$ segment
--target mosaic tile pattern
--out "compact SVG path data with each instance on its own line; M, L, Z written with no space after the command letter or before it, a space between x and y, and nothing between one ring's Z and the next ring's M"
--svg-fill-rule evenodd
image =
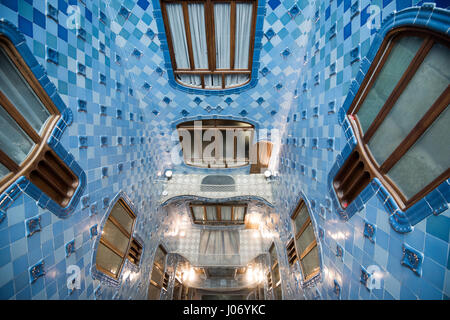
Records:
M9 21L24 35L26 44L73 114L73 123L60 138L61 145L72 155L86 174L85 200L79 202L71 215L64 219L41 207L29 195L21 193L5 212L0 211L0 299L145 299L155 248L161 241L172 249L167 211L158 206L164 186L155 182L165 169L171 168L170 152L175 142L171 137L174 124L190 118L223 117L250 121L258 128L282 130L284 145L279 156L280 186L273 192L276 208L266 213L268 227L272 234L262 245L267 248L274 240L279 255L284 298L312 299L446 299L450 296L449 243L450 213L448 209L415 224L412 232L400 234L390 226L386 209L377 197L373 197L345 223L333 209L327 190L327 177L337 156L345 148L346 136L338 120L338 112L376 35L378 24L392 12L424 3L416 0L376 0L266 1L258 85L238 94L210 96L180 92L169 85L152 2L148 0L105 1L95 0L2 0L0 4L0 18ZM91 263L102 220L117 194L122 191L127 194L139 213L135 231L144 241L142 264L138 270L127 264L122 273L119 287L92 277ZM284 248L291 235L289 216L302 192L312 210L321 253L321 276L305 288L297 265L289 268ZM368 290L361 281L361 270L375 264L381 271L381 288ZM407 266L401 264L406 246L423 255L420 277ZM81 271L81 287L70 292L66 285L67 267L77 265ZM27 237L26 220L40 218L40 230ZM180 165L172 169L177 173L204 174L204 170ZM364 236L365 222L377 226L374 242ZM173 283L173 267L179 259L169 254L170 283ZM74 240L76 250L66 257L66 244ZM371 16L368 5L378 6L380 15ZM435 6L447 8L448 2L438 0ZM342 257L336 255L337 245L343 249ZM366 23L373 23L375 28L369 29ZM244 173L241 168L232 173Z

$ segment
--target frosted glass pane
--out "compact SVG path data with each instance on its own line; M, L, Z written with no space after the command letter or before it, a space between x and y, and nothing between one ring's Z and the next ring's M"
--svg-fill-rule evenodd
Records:
M214 206L206 206L207 216L207 220L210 221L216 221L217 219L216 211L216 207Z
M204 208L203 206L201 207L197 206L193 206L192 208L194 215L195 220L203 221Z
M431 50L397 101L392 109L369 142L368 145L377 162L381 165L399 145L442 93L446 88L450 82L450 51L447 47L437 44Z
M231 206L222 206L221 209L221 219L225 221L231 221Z
M23 78L4 51L0 48L0 89L3 93L37 133L40 133L43 126L50 115L50 114L34 93L34 92Z
M8 155L16 164L20 165L27 156L33 147L34 143L31 139L19 126L9 115L4 108L0 106L0 149Z
M274 268L272 272L273 278L273 284L277 284L280 280L280 276L279 265L278 263L275 268Z
M373 85L361 106L357 114L360 124L364 133L368 129L371 124L405 71L409 65L423 41L423 38L413 37L403 37L395 44L382 69L378 75Z
M275 247L274 245L270 251L271 260L271 264L273 265L278 261L277 257L277 253Z
M302 227L305 223L309 216L306 205L302 205L302 207L298 213L294 221L295 225L295 234L296 234L300 231Z
M113 223L109 220L107 220L104 227L102 235L102 238L112 245L115 248L124 255L125 255L126 251L128 247L129 240Z
M311 222L301 235L296 241L297 251L298 249L298 254L301 255L305 250L315 239L315 237L313 229Z
M165 259L166 255L163 250L160 249L160 247L158 247L155 254L154 263L158 264L164 271L165 265Z
M131 233L133 226L134 219L129 215L127 211L119 201L117 201L112 210L110 215L115 218L123 228L131 234Z
M0 179L1 179L5 176L10 172L7 168L0 163Z
M243 221L244 219L244 217L245 207L234 207L234 220L238 220Z
M304 275L303 273L304 278L305 278L315 272L315 269L319 267L319 262L318 249L316 245L301 261L302 268Z
M101 243L99 243L97 252L96 257L96 264L105 269L111 272L112 274L117 275L120 269L120 267L122 263L122 258L116 254L111 250L107 247L105 246Z
M450 140L448 132L450 125L450 113L448 105L447 107L434 123L408 151L392 168L387 174L396 184L408 199L412 197L419 192L441 174L450 167Z
M206 75L204 76L205 88L214 88L218 89L222 88L222 76L220 75Z

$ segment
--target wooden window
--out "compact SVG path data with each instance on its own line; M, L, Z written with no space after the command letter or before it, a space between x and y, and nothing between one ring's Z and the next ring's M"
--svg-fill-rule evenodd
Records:
M189 1L171 0L161 0L161 6L163 18L174 76L177 82L185 86L203 89L222 89L242 86L250 81L253 58L257 9L257 0L193 0Z
M54 201L64 207L68 205L79 183L77 177L46 143L50 136L52 131L60 117L60 113L14 46L6 37L0 35L0 176L0 193L4 192L19 176L24 176Z
M226 168L239 167L248 165L251 159L250 154L254 151L250 149L254 133L254 126L249 123L239 121L212 119L214 120L191 121L179 124L177 127L183 152L184 161L187 165L199 167L212 168Z
M281 287L281 277L278 260L275 244L273 242L269 250L270 260L270 269L267 275L268 287L273 289L273 293L275 301L276 300L281 300L282 298Z
M127 257L134 263L140 256L135 258L134 251L136 246L142 250L142 247L132 238L132 234L136 217L127 204L120 198L114 205L103 228L96 255L96 266L98 270L116 279L120 276L120 272ZM130 255L134 257L134 261L130 257Z
M304 281L307 281L317 275L320 271L319 254L313 226L305 201L301 200L294 213L292 216L293 227L295 236L295 241L296 259L299 260L302 271Z
M148 291L148 300L159 300L160 298L161 290L167 290L168 280L168 274L165 270L165 267L167 251L160 245L159 245L156 251L152 270L151 272L150 283Z
M195 224L214 225L231 225L244 224L247 208L247 204L227 203L220 204L198 203L191 203L190 206L192 216Z
M334 179L334 187L342 207L347 207L373 178L378 178L394 199L402 210L406 210L444 181L450 177L450 156L448 128L450 124L450 112L448 108L450 101L450 61L449 38L433 32L411 27L404 27L394 30L387 35L348 111L350 123L355 133L358 143L356 148Z

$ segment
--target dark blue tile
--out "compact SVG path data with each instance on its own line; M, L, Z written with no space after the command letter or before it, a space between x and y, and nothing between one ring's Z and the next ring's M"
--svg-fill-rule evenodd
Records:
M27 271L29 266L28 260L28 256L25 254L13 261L13 267L14 275L17 276L25 271Z
M33 22L42 28L45 29L46 25L46 22L45 15L38 10L34 8L33 9Z
M426 221L426 230L427 232L444 241L447 242L449 241L450 219L450 218L447 217L442 215L436 216L431 215Z
M4 247L6 248L0 249L0 268L7 264L7 263L11 262L11 256L10 247L8 246Z
M16 12L18 11L18 0L1 0L1 3L10 9Z
M149 5L149 2L146 0L138 0L137 3L137 5L143 9L144 10L146 10Z
M10 298L14 295L14 284L12 280L10 281L1 287L0 288L0 299L2 300L6 300Z
M30 21L19 15L18 20L18 26L20 31L24 34L30 37L33 37L33 25Z

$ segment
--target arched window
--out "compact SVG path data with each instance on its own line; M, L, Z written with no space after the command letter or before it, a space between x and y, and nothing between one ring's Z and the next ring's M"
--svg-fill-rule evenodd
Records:
M257 0L210 0L190 1L161 0L161 8L175 80L183 86L202 89L223 89L241 86L249 82L252 68L257 10Z
M280 270L277 253L276 248L273 242L269 249L270 263L270 269L266 275L268 286L268 290L273 289L273 296L275 300L282 300L281 277Z
M152 269L150 278L150 282L148 290L148 300L160 300L161 290L167 291L168 284L169 278L169 273L165 272L166 260L167 252L162 245L159 245L156 250Z
M61 114L15 47L6 36L0 35L0 171L0 193L4 192L10 185L20 177L24 176L49 197L62 207L66 207L72 198L79 184L78 178L47 144L52 132L61 116Z
M190 121L179 124L177 128L183 152L184 161L187 165L208 168L226 168L241 167L247 165L251 162L256 163L257 161L256 148L252 147L254 132L254 126L250 123L239 121L223 119L211 119L209 120Z
M105 223L101 235L96 254L96 268L100 271L115 279L119 277L121 270L126 259L130 260L133 264L139 265L142 252L142 246L137 240L132 237L136 216L121 197L113 206Z
M378 178L397 203L401 210L406 210L444 181L450 177L450 154L448 129L450 125L450 112L448 108L450 101L450 62L449 37L423 29L410 27L403 27L391 31L386 37L362 83L348 111L348 117L358 142L357 146L336 175L333 184L341 206L345 209L369 183L374 178Z
M320 268L319 253L313 225L311 219L308 209L304 201L302 199L291 217L294 231L294 239L295 255L288 255L288 257L293 256L299 261L302 270L303 280L308 281L320 272ZM288 259L291 264L295 262Z

